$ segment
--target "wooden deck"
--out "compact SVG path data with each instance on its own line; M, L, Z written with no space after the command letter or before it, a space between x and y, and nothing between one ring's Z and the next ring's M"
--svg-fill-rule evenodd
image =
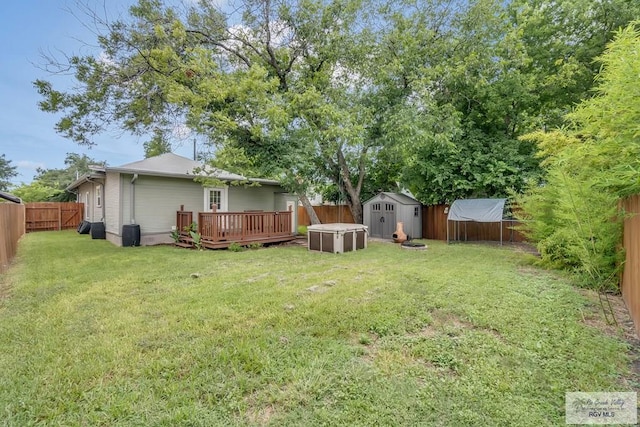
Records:
M200 243L202 247L211 249L228 248L233 242L242 246L254 243L273 243L290 241L296 238L291 226L292 211L272 212L202 212L198 213L197 232L200 237ZM189 231L185 231L193 221L193 214L182 210L177 212L176 224L181 236L176 245L181 247L196 246L194 240Z

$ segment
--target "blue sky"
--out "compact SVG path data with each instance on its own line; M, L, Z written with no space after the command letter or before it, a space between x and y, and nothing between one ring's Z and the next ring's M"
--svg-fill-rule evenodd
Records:
M83 44L95 45L95 36L67 9L74 9L74 0L25 0L17 2L5 2L0 15L0 38L2 49L0 56L0 152L18 168L19 176L13 179L14 184L32 181L36 167L49 168L63 168L66 153L86 154L96 160L106 161L111 167L142 159L144 155L142 144L147 138L141 140L130 135L104 134L95 139L97 146L88 149L58 135L53 128L59 116L39 111L37 104L40 98L33 86L33 81L37 79L52 80L54 88L67 86L73 81L67 77L51 76L33 64L42 64L41 52L88 53L88 48ZM126 11L133 0L82 0L96 10L106 9L109 16L114 17ZM193 148L188 144L175 150L178 155L191 156Z

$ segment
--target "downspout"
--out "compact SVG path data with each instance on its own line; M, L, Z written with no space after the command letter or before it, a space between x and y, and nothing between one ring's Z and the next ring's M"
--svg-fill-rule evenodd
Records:
M136 172L131 180L130 197L130 223L135 225L135 182L138 178L138 174Z

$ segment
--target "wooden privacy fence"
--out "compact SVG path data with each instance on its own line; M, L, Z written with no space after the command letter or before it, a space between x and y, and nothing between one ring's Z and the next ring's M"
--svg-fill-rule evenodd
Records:
M26 227L26 232L43 231L74 229L82 222L84 207L84 203L66 202L39 202L37 203L30 203L26 204L26 217L25 221Z
M456 225L453 223L447 224L447 219L448 205L435 205L431 206L423 206L422 210L423 230L423 237L427 239L447 241L447 227L448 225L451 240L474 241L500 241L500 223L463 222ZM514 221L502 221L502 241L521 242L525 241L525 237L519 232L512 228L520 222Z
M422 222L423 238L428 239L446 241L447 237L447 214L444 212L448 205L434 205L430 206L422 206Z
M25 205L8 203L0 203L0 272L4 272L8 266L11 260L16 254L19 239L25 232Z
M640 195L635 195L621 201L621 206L628 215L624 220L623 246L625 250L625 262L622 277L621 287L623 299L625 303L636 328L637 333L640 334Z
M447 241L447 205L422 206L422 230L423 238L427 239ZM469 222L465 225L461 223L455 231L453 223L448 226L452 237L458 236L459 240L478 241L500 241L500 224L494 223L479 223ZM322 205L324 206L314 206L314 210L322 223L355 223L348 206ZM502 225L503 241L521 242L525 240L524 236L512 228L518 221L504 221ZM298 206L298 225L311 225L310 219L304 207Z
M334 223L356 223L348 206L344 205L323 205L321 206L313 206L314 210L323 224ZM307 226L312 224L306 210L303 206L298 206L298 225Z

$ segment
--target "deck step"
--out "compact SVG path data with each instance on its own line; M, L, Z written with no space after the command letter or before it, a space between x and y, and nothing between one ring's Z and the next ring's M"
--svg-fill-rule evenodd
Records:
M185 248L192 248L193 246L192 244L183 242L177 242L176 241L175 246Z

